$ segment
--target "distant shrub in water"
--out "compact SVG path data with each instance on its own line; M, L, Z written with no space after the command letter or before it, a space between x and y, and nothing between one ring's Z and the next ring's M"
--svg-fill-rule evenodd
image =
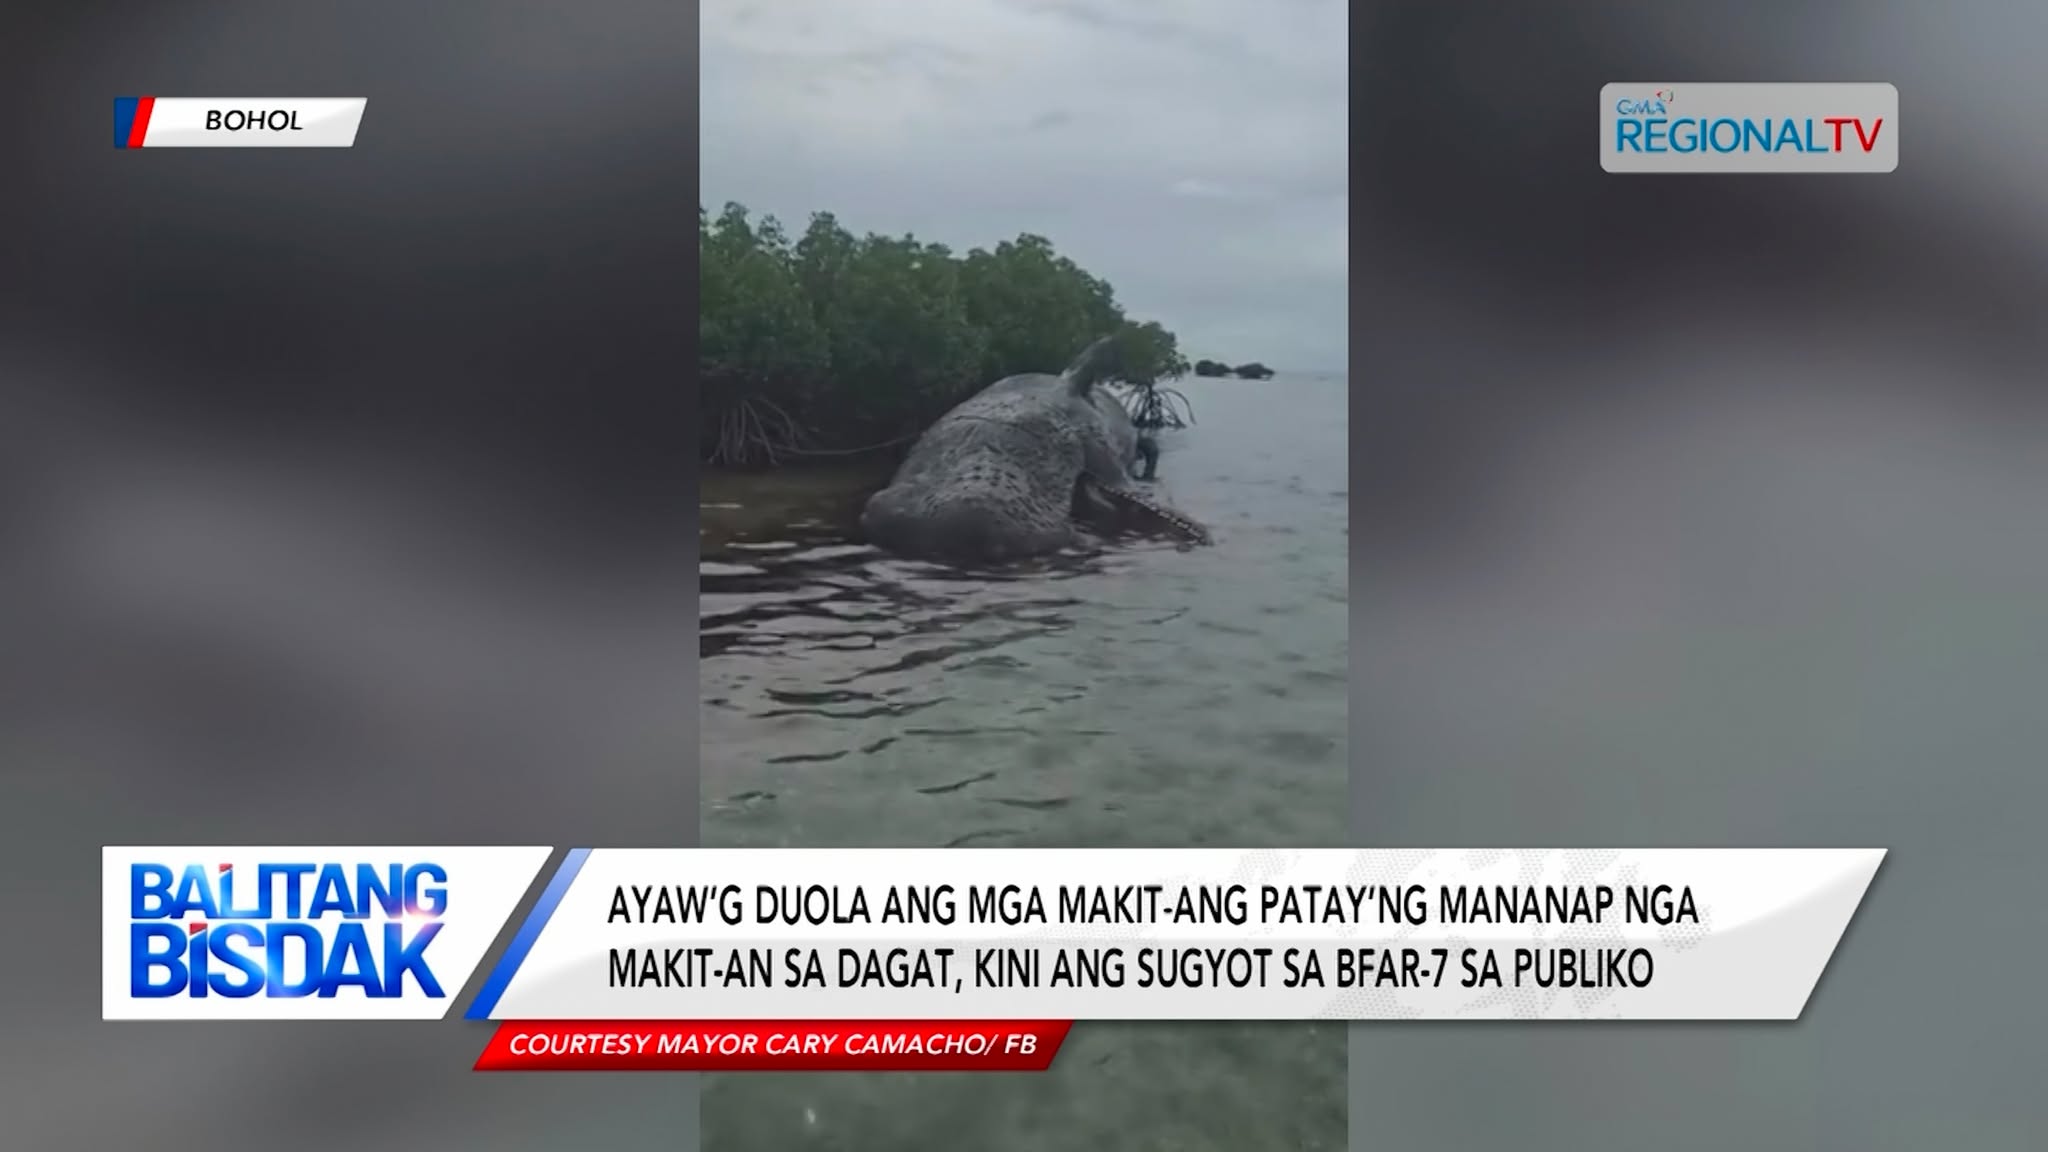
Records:
M961 255L913 237L853 236L828 213L815 214L802 237L792 240L772 216L753 222L744 206L730 204L714 219L700 205L700 457L716 465L756 465L853 452L914 436L945 410L989 382L1015 373L1059 371L1089 342L1107 332L1117 336L1114 377L1143 389L1188 372L1174 335L1156 323L1127 319L1110 286L1056 253L1048 239L1029 235Z
M1235 376L1246 379L1268 379L1275 375L1275 371L1260 363L1254 362L1233 368L1226 363L1205 359L1196 362L1193 367L1194 374L1201 377L1222 377Z

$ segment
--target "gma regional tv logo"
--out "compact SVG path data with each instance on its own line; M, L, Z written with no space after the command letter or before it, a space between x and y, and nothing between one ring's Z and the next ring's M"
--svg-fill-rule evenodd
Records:
M452 1014L456 999L547 857L545 848L182 849L106 848L103 855L103 1016L109 1019L164 1018L200 1019L439 1018Z
M1863 173L1895 171L1898 163L1898 94L1891 84L1609 84L1601 90L1601 166L1617 173Z

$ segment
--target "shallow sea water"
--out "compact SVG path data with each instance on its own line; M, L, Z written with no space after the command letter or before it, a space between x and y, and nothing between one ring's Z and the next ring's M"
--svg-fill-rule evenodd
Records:
M1211 547L1120 541L1002 573L972 574L891 558L859 543L851 518L880 477L854 472L707 477L702 494L702 839L707 846L1253 846L1341 845L1347 808L1348 471L1344 377L1284 375L1268 381L1184 380L1198 422L1163 439L1159 495L1213 529ZM704 1079L702 1133L710 1150L1341 1149L1346 1136L1342 1026L1080 1024L1046 1074L717 1076Z

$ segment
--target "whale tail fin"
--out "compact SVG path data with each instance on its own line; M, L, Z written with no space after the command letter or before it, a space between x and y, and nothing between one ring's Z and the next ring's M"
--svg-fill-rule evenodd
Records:
M1062 377L1068 381L1076 393L1086 395L1096 383L1108 377L1114 370L1113 356L1114 336L1106 335L1097 339L1087 346L1062 373Z

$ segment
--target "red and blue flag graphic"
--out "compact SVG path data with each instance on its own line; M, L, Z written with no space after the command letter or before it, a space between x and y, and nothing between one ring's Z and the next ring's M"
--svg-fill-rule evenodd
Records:
M114 117L115 121L114 144L117 149L140 148L144 145L155 101L155 97L117 97L114 102Z

